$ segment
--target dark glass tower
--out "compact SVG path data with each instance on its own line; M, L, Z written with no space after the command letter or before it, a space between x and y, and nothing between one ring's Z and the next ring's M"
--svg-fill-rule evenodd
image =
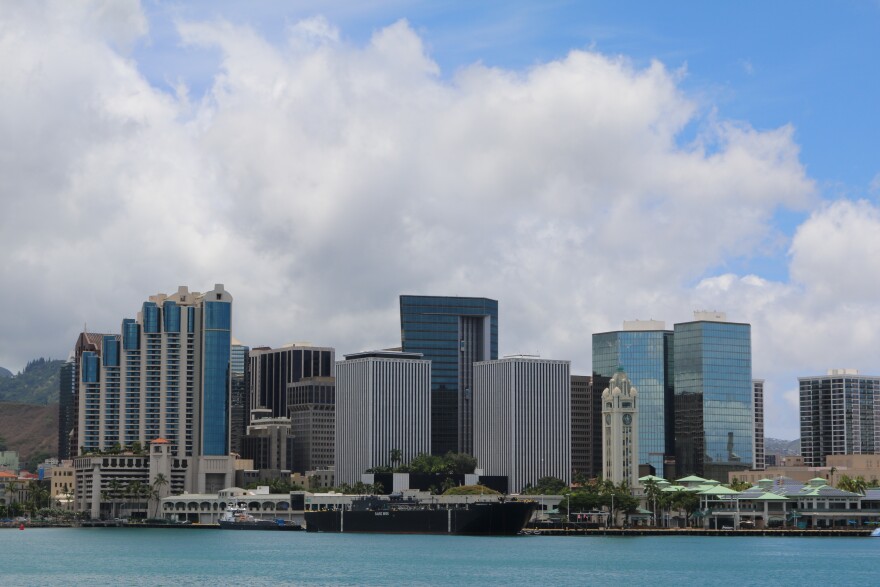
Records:
M248 381L247 372L249 347L239 344L233 337L231 349L231 385L230 408L231 415L230 422L230 451L237 454L241 454L241 442L250 421L250 405L248 391Z
M718 480L727 480L729 471L748 469L754 467L753 450L754 420L753 411L750 324L723 322L724 316L703 320L698 312L696 321L674 325L675 399L675 439L677 475L694 474Z
M623 331L592 334L593 387L602 391L607 387L611 377L621 368L626 372L632 384L639 392L638 446L639 452L639 464L651 464L659 477L668 474L664 469L664 462L674 454L673 367L673 331L665 330L662 322L648 321L625 322Z
M402 349L406 352L420 353L431 362L431 450L433 455L444 455L447 451L473 453L473 412L472 399L474 362L498 359L498 304L496 300L480 298L402 295L400 299Z
M59 411L58 444L58 456L59 460L71 459L70 444L70 438L71 432L75 426L76 414L76 363L72 357L61 367L59 377Z
M250 409L269 409L273 418L289 418L288 405L288 387L304 379L315 377L334 377L335 350L331 347L317 347L293 344L276 349L265 347L257 347L249 351L249 379Z

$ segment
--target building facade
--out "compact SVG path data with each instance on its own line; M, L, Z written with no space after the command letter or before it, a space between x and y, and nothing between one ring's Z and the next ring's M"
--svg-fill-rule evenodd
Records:
M71 434L75 428L76 412L76 391L77 387L76 374L76 362L72 355L61 367L59 375L59 407L58 430L58 459L67 460L71 455L70 448Z
M708 312L695 312L695 321L674 325L674 393L676 474L680 476L694 474L715 479L726 479L729 471L753 468L754 424L750 324L728 322L724 313Z
M666 475L665 464L674 458L674 362L673 331L666 330L664 321L625 321L621 331L592 334L593 377L595 387L599 390L604 390L619 368L623 368L633 386L638 389L640 396L640 414L638 432L639 464L650 464L661 478Z
M640 395L637 388L633 386L623 369L619 368L601 395L602 408L603 477L616 484L625 483L631 488L638 487L639 471L639 425Z
M498 359L498 301L484 298L401 295L400 303L402 351L420 353L431 362L431 452L435 455L443 455L449 452L473 453L473 367L476 362Z
M241 443L247 427L250 422L250 406L249 379L247 373L249 365L248 358L249 348L233 339L231 349L231 358L230 433L230 453L241 454Z
M542 477L550 476L571 482L571 381L569 361L551 360L519 356L493 361L477 362L474 366L474 456L485 475L507 475L510 493L518 493L529 484L535 485Z
M765 452L764 411L764 380L758 379L753 380L753 402L754 424L753 442L754 470L762 470L766 469Z
M288 473L294 469L294 438L291 432L291 422L289 418L276 418L269 417L256 419L248 426L246 435L242 439L242 459L251 459L255 470L287 471Z
M431 452L431 363L418 353L387 351L375 351L346 355L345 360L336 363L335 458L337 483L353 484L360 481L362 472L374 467L407 463L418 454ZM392 463L392 455L396 455L399 450L400 462Z
M271 410L272 417L288 417L287 397L289 385L310 377L334 377L335 349L328 347L316 347L304 344L292 344L276 349L261 347L249 351L249 373L251 410L265 408Z
M79 432L80 398L80 376L83 353L87 351L100 353L103 339L107 334L83 332L78 335L72 355L73 363L73 378L74 378L70 410L73 413L65 417L71 420L71 428L67 435L67 453L71 458L80 453ZM63 409L59 404L59 410ZM62 417L61 412L58 419Z
M334 468L335 462L334 452L335 436L335 377L313 377L291 384L288 388L288 399L287 403L290 416L292 434L294 435L294 471L301 473L308 471Z
M800 404L801 451L807 467L824 466L828 455L847 455L870 454L880 452L880 377L860 375L855 369L832 369L825 376L805 377L799 378Z
M601 396L601 391L594 389L592 377L579 375L571 375L571 478L574 482L578 477L594 478L602 473L601 412L602 407Z
M121 335L101 335L100 346L80 352L77 396L79 454L120 451L126 447L145 446L159 437L166 440L171 458L188 460L187 491L228 486L232 474L229 453L230 419L231 295L219 284L206 293L192 292L181 286L175 294L150 296L135 319L123 319Z

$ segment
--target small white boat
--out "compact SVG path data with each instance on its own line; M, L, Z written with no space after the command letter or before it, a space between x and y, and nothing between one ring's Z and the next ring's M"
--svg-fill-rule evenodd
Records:
M870 535L872 537L880 537L880 527L878 527L873 530Z
M253 530L303 530L301 526L288 523L281 519L273 520L263 520L257 519L249 513L244 503L237 504L228 504L219 520L219 524L222 529Z

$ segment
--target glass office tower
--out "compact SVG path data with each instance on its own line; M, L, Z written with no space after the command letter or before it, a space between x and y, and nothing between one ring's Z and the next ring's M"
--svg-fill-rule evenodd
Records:
M724 314L696 312L694 322L674 324L675 447L677 476L693 474L717 480L727 480L729 471L747 469L754 467L753 448L754 424L751 355L750 324L728 323Z
M402 295L400 301L402 351L420 354L431 361L431 452L435 455L444 455L447 451L473 453L473 412L472 399L474 362L498 359L498 304L496 300L479 298Z
M625 371L634 387L638 389L640 402L639 407L638 434L639 464L651 464L659 476L665 476L664 464L674 454L673 413L673 332L665 329L665 323L657 321L633 321L624 323L624 330L593 334L592 341L593 385L600 392L607 388L611 377L621 368Z

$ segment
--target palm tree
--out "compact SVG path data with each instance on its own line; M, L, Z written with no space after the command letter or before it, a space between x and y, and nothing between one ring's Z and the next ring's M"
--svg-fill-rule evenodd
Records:
M655 480L651 479L644 483L644 487L646 500L646 505L651 505L653 517L654 526L657 527L657 503L661 496L661 491L659 486Z
M134 498L135 505L129 504L129 510L135 509L140 510L140 498L142 494L143 490L143 485L140 481L136 480L128 484L127 488L129 496Z
M390 449L390 460L393 470L401 462L402 458L402 454L401 450L397 448Z
M112 479L108 485L108 490L109 496L112 501L111 508L111 513L114 518L118 517L119 513L119 500L124 492L121 482L117 479Z
M155 502L154 517L158 516L159 504L164 488L169 485L169 481L162 473L158 473L155 477L150 488L151 492L150 496Z

